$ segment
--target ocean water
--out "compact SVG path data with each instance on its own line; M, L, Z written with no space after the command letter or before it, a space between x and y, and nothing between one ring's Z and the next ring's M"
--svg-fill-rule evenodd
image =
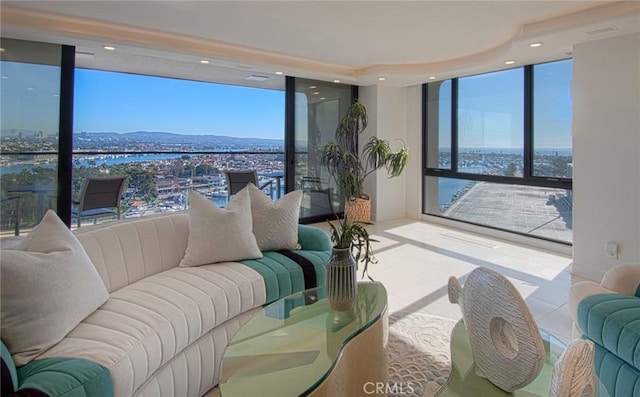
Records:
M103 158L97 158L93 159L97 167L103 164L109 165L115 165L133 162L145 162L161 160L181 158L182 154L147 154L145 155L126 155L110 156ZM31 170L36 167L49 168L57 168L57 161L52 162L44 163L27 163L4 166L0 167L0 173L5 174L18 173L24 170ZM82 159L78 164L82 166L90 166L90 159ZM74 166L77 165L74 159Z
M473 182L468 180L464 180L448 178L439 178L438 189L438 202L439 208L449 204L453 201L456 194L463 191Z
M457 195L474 185L474 181L450 178L438 178L438 206L441 208L452 203ZM469 173L483 173L486 167L478 166L474 166L472 167L461 167L458 171Z
M110 156L102 159L98 158L94 159L96 166L99 166L103 164L109 165L116 165L128 163L133 162L147 162L160 160L175 159L180 158L183 154L137 154L133 155L124 155ZM79 162L80 166L90 166L90 159L86 159Z

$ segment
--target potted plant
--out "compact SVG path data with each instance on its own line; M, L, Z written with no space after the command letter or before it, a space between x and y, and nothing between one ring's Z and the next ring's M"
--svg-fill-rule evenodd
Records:
M371 242L376 241L370 237L365 227L359 222L350 222L346 215L344 220L338 219L338 227L329 221L330 234L333 245L332 254L327 266L327 295L330 305L334 310L345 311L351 309L356 298L357 292L357 284L356 275L358 263L363 263L363 275L372 280L368 273L368 265L377 262L371 247Z
M321 161L337 185L337 194L345 199L345 215L354 222L370 222L370 210L371 206L369 196L364 193L363 185L366 178L372 173L382 168L386 169L389 177L395 177L400 175L408 162L408 148L404 145L396 152L392 151L388 141L372 136L362 148L362 154L358 153L358 136L367 128L368 120L366 108L358 99L349 108L337 127L334 140L329 141L323 148Z

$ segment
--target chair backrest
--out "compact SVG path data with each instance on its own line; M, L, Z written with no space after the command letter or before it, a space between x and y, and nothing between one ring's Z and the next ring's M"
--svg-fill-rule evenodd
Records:
M227 183L227 190L229 196L237 194L241 190L250 182L257 186L258 186L258 179L256 170L242 170L240 171L227 171L225 172Z
M80 194L79 207L80 212L92 209L118 207L120 203L121 197L125 187L126 180L126 176L115 176L111 177L86 177Z
M333 206L332 190L322 178L310 176L306 176L301 178L301 189L305 196L309 196L308 207L309 212L306 216L330 214L334 214L335 210Z
M327 189L323 187L324 184L321 178L317 177L308 176L304 176L301 180L301 189L304 191L309 191L316 190L318 191Z

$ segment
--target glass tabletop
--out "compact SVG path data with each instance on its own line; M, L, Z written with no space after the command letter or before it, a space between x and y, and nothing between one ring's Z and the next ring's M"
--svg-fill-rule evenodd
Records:
M307 395L325 380L339 357L343 346L378 320L387 308L387 294L382 284L375 282L358 283L357 299L352 310L345 312L334 311L330 308L324 287L309 290L286 297L265 307L254 317L241 327L231 340L223 356L221 371L220 390L223 397L261 395L268 389L270 395L289 396Z
M537 378L526 386L511 393L505 392L480 375L473 359L466 328L461 319L453 329L451 339L451 373L446 383L437 393L435 397L484 396L500 396L521 397L548 396L551 383L553 367L566 347L564 343L551 334L541 329L540 333L545 347L546 357L541 371ZM600 397L610 397L603 385L599 383L596 395Z

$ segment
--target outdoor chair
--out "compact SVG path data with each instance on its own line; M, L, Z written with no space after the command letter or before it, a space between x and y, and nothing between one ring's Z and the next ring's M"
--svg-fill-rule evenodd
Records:
M332 188L324 188L324 182L319 178L306 176L301 178L301 188L303 192L303 205L309 205L305 208L306 216L320 215L329 214L335 214L335 210L333 206L332 192Z
M11 202L15 200L15 205L12 210L13 211L8 212L8 217L13 224L14 228L14 236L18 236L20 232L21 212L21 201L19 196L8 196L10 197L5 197L1 199L1 203L6 203Z
M256 169L252 170L247 170L225 171L225 175L227 183L227 197L229 201L233 195L234 195L241 191L248 183L252 183L261 190L263 190L269 186L269 191L268 195L272 198L273 181L271 180L261 185L258 184L258 177Z
M115 176L113 177L87 177L84 182L81 191L79 200L74 202L76 208L72 210L72 217L77 218L77 228L81 227L81 221L84 219L93 219L95 224L99 218L115 215L120 220L120 203L122 195L126 185L126 176Z

